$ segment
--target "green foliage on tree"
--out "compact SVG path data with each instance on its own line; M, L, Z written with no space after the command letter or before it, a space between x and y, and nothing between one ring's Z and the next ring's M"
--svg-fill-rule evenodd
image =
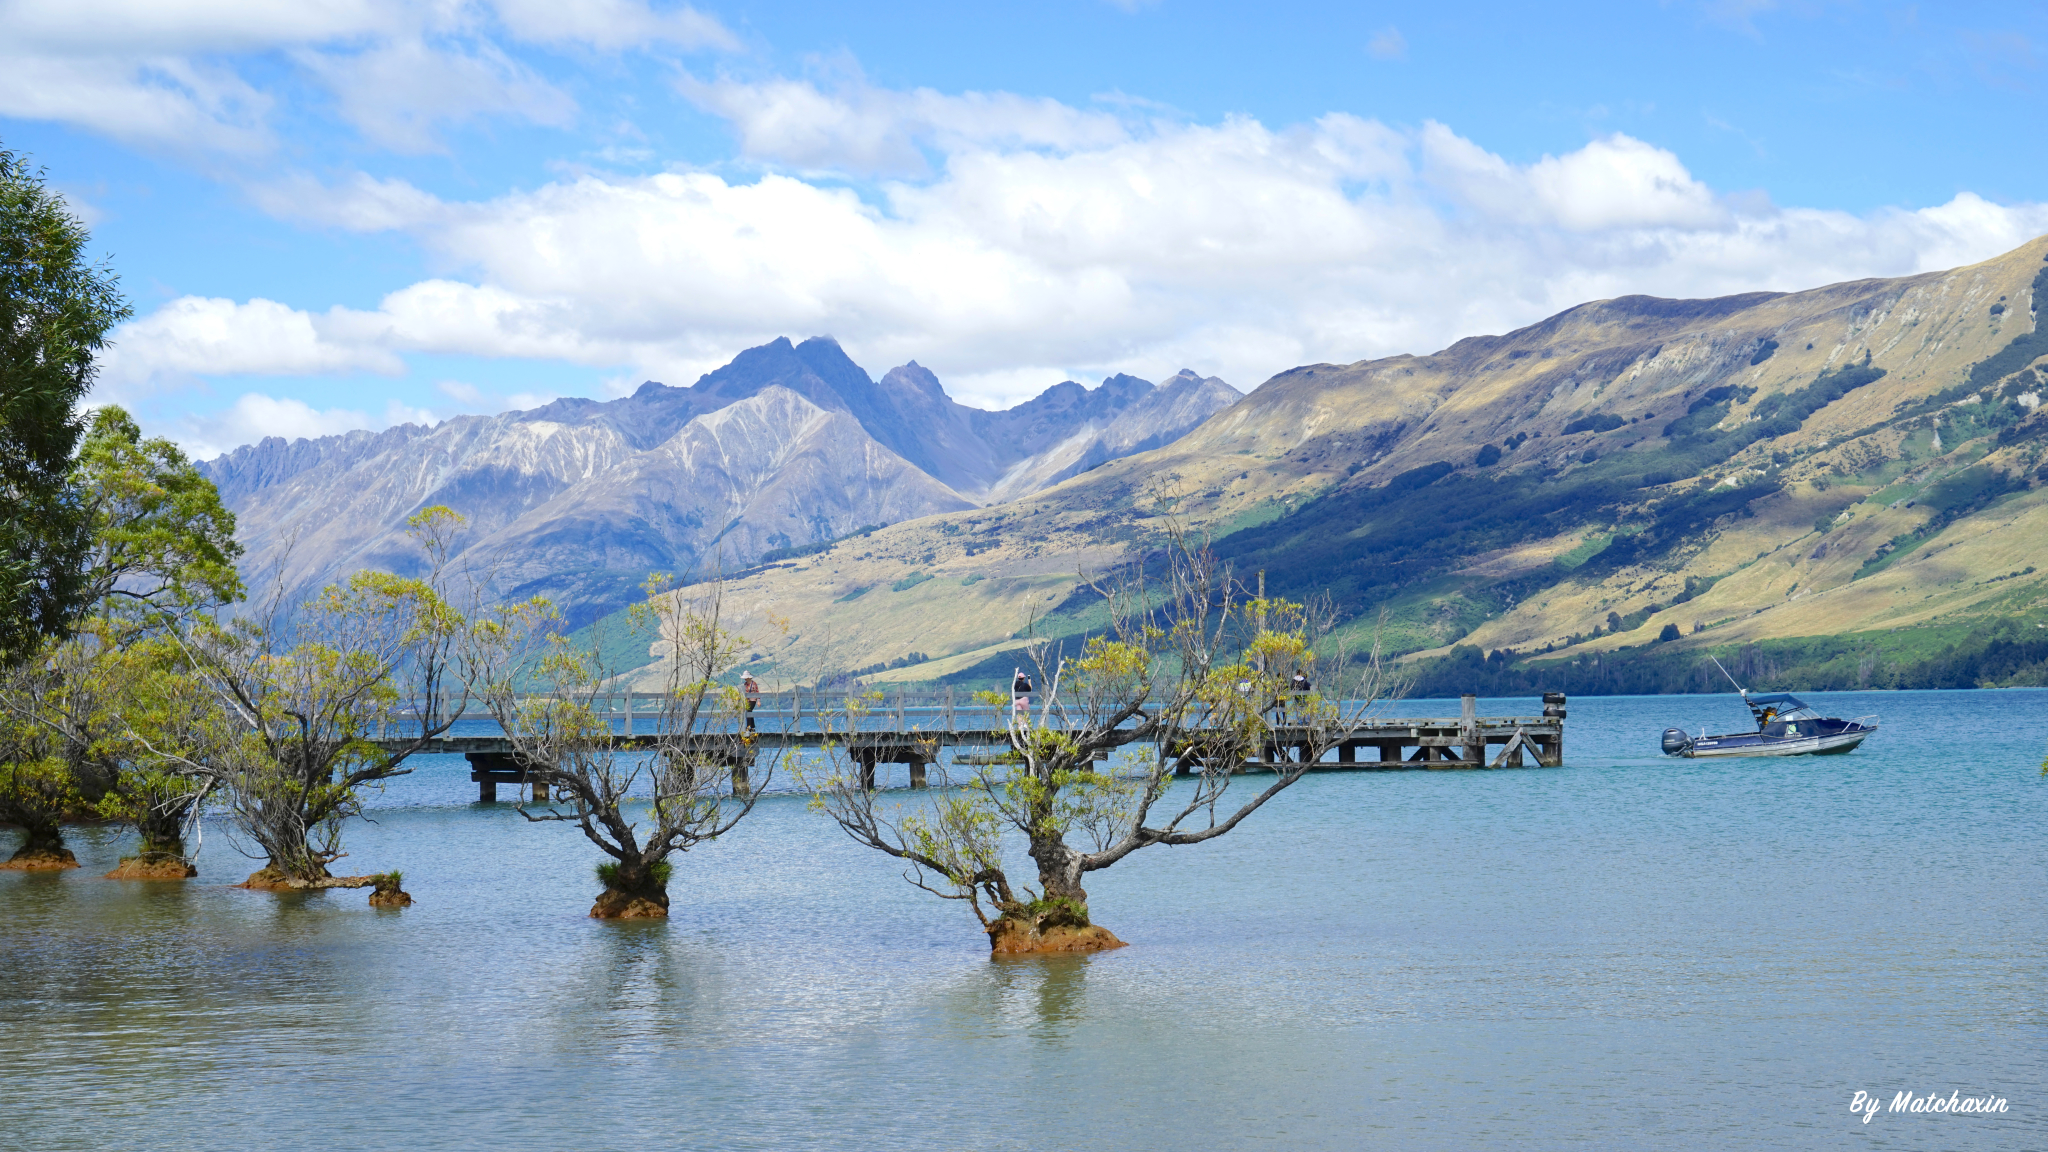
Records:
M78 614L63 636L42 636L29 657L0 670L0 714L19 731L1 754L0 805L47 848L61 849L60 819L87 813L133 822L142 836L144 857L184 857L183 835L190 815L210 784L153 752L144 734L158 730L166 708L192 708L186 653L163 631L164 622L179 615L203 614L241 598L232 520L213 486L172 443L144 439L126 412L112 406L95 413L70 473L76 508L90 531L77 573Z
M57 753L48 731L10 715L0 716L0 821L21 828L24 840L7 864L18 866L69 866L75 863L63 843L60 821L77 807L79 801L73 771Z
M489 708L511 740L535 799L518 807L528 821L571 823L608 858L596 870L604 887L590 913L599 918L666 917L674 857L730 831L752 808L786 753L761 747L742 692L720 681L755 644L727 627L721 578L679 588L658 572L646 583L647 601L633 610L633 619L657 637L661 674L650 712L638 711L634 743L617 741L608 716L619 694L633 688L596 648L583 649L552 631L553 609L544 599L502 606L472 622L465 659L469 691Z
M144 439L132 418L120 407L110 406L94 412L72 475L91 533L81 577L83 603L88 613L134 616L160 612L188 612L239 601L244 590L235 566L243 551L234 538L235 517L221 502L217 489L175 445L163 438Z
M200 617L180 635L194 678L212 700L188 714L183 727L167 731L159 752L186 765L190 774L219 780L235 825L268 862L249 882L260 887L368 886L367 876L335 880L326 867L343 856L342 827L361 811L361 790L412 771L406 760L448 729L469 701L453 671L468 621L445 594L448 534L462 518L437 506L413 515L408 528L430 557L426 578L361 570L288 615L274 595L261 614L226 622Z
M0 582L0 659L17 662L35 653L42 637L65 634L86 597L83 570L93 528L78 491L70 482L72 456L84 427L76 408L93 381L98 353L112 327L131 314L108 265L91 263L86 254L88 231L24 158L0 149Z
M1387 687L1376 652L1356 663L1331 639L1328 603L1301 605L1244 589L1207 549L1174 524L1163 570L1097 588L1109 606L1111 626L1070 655L1043 639L1026 645L1038 692L1015 699L993 692L978 698L1002 717L1005 731L962 775L963 762L932 765L942 792L915 809L890 811L877 803L871 758L863 762L863 711L874 701L852 700L830 724L825 764L797 771L819 808L856 841L907 865L910 883L972 909L997 953L1118 947L1115 937L1091 923L1084 877L1149 846L1198 844L1227 833L1297 780L1329 750L1354 734ZM1257 784L1240 784L1253 765L1272 773ZM1006 859L1021 844L1030 865ZM1035 888L1015 873L1036 871Z

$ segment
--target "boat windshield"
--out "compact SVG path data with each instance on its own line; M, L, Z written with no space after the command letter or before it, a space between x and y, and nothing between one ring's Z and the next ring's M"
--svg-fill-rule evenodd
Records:
M1748 695L1745 700L1760 727L1770 723L1821 719L1820 714L1795 696L1788 694Z

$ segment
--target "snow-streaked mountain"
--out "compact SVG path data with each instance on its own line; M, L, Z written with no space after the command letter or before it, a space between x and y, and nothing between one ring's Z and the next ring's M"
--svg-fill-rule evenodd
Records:
M361 567L413 572L420 556L403 531L405 518L422 507L445 503L469 518L459 552L472 569L490 571L501 594L548 594L577 623L631 601L648 572L746 567L769 549L836 539L856 529L1016 498L1122 456L1170 442L1240 397L1229 385L1184 371L1161 386L1119 375L1092 391L1070 381L1004 413L968 408L950 399L931 372L911 361L875 382L828 337L793 344L785 338L747 351L687 389L649 383L620 401L565 399L534 410L289 442L274 437L202 464L236 514L252 582L280 579L296 598Z
M1217 412L1233 405L1242 395L1219 378L1203 378L1185 369L1159 386L1126 375L1113 376L1091 392L1069 381L1031 401L1005 412L980 414L987 426L1007 426L1024 452L981 492L985 502L1007 501L1046 488L1112 460L1172 443Z
M875 440L847 412L826 410L788 388L774 386L692 420L664 443L579 482L477 543L477 553L494 558L501 584L517 595L544 594L560 603L584 600L592 573L614 573L631 582L598 581L628 599L645 573L720 566L729 571L743 568L771 548L840 537L860 526L898 522L973 505Z

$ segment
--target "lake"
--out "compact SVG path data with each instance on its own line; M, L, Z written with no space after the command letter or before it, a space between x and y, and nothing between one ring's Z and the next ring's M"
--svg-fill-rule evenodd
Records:
M2048 1148L2048 779L2048 690L1813 694L1831 714L1882 713L1883 730L1850 756L1693 762L1657 755L1661 728L1740 730L1748 719L1735 696L1573 699L1563 769L1322 773L1305 779L1225 838L1192 848L1150 848L1087 880L1094 916L1132 946L1096 956L993 961L967 909L918 892L793 795L769 795L731 836L677 859L667 923L589 921L598 852L568 825L529 825L508 805L478 805L461 757L434 757L377 797L336 872L403 869L412 909L372 911L362 890L282 896L228 888L256 867L211 826L194 882L152 885L99 879L131 842L113 829L75 829L69 841L86 867L59 875L0 874L0 1145L11 1148L746 1148L973 1149ZM2004 1097L2002 1115L1851 1114L1855 1091ZM1394 715L1456 715L1456 702L1403 702ZM1480 702L1481 713L1533 713L1533 699Z

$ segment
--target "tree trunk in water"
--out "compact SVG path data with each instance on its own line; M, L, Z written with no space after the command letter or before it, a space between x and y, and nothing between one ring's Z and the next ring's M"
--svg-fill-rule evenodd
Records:
M1058 838L1034 840L1029 853L1039 864L1043 898L1002 909L1002 915L988 927L992 954L1092 952L1123 947L1124 943L1104 928L1090 923L1086 891L1081 885L1081 857Z
M636 861L631 863L622 862L599 869L606 886L595 902L589 915L593 918L610 919L663 918L668 916L669 902L666 887L665 865L650 865Z
M137 822L142 844L138 855L124 858L116 869L105 875L109 879L161 880L181 880L197 876L197 867L186 859L181 834L183 812L169 818L150 810Z
M263 868L252 874L237 887L255 890L266 890L279 891L313 886L331 877L324 867L316 865L293 868L280 863L274 856Z
M105 876L109 879L151 880L182 880L197 876L197 867L185 858L182 840L174 834L167 839L152 837L145 826L141 850L137 856L123 858L119 866Z
M80 867L73 853L64 846L60 825L55 820L31 822L23 827L27 837L22 845L0 869L24 871L49 871Z

